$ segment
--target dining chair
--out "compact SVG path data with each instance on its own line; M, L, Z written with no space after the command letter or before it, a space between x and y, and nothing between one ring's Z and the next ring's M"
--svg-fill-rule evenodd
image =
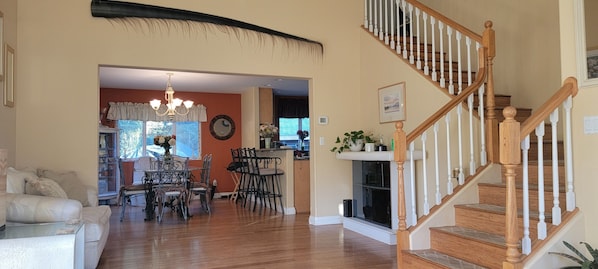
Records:
M131 173L132 180L132 184L126 184L125 180L126 174L123 168L124 159L119 158L118 163L121 185L119 192L119 196L118 200L121 207L120 210L120 221L123 221L127 204L130 204L133 197L145 197L145 186L143 182L143 173L145 170L150 168L153 157L146 156L138 158L134 161L133 168L133 173Z
M195 181L191 180L189 190L191 194L199 196L199 199L201 204L201 208L210 214L211 214L211 206L210 208L211 200L211 190L212 192L210 177L212 158L212 153L204 154L199 180Z
M158 159L156 164L159 177L158 181L154 188L154 190L156 197L156 203L158 211L157 218L158 222L163 221L164 209L170 207L172 211L178 212L186 221L188 214L188 197L189 193L186 186L188 181L189 175L188 162L189 158L173 155L168 159Z

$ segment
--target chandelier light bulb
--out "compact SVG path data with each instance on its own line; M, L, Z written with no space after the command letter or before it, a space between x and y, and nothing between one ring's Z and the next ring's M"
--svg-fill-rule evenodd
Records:
M158 116L164 116L168 115L170 120L174 119L175 115L185 115L189 113L190 109L193 105L193 101L188 100L184 101L179 98L174 98L174 94L175 92L171 84L170 80L173 73L167 73L168 77L167 86L164 95L164 99L167 101L166 106L166 110L160 113L161 104L161 100L155 99L150 101L150 105L155 111ZM183 111L176 110L179 107L184 104Z

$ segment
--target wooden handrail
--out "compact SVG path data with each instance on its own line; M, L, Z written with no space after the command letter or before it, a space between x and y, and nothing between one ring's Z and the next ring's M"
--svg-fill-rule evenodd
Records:
M481 43L482 41L482 36L474 32L454 21L445 16L438 12L428 7L416 0L405 0L410 3L415 7L416 7L439 20L450 26L454 29L471 38Z
M449 112L455 107L465 101L468 96L476 90L485 82L486 76L486 52L484 48L479 48L479 58L478 56L479 66L480 66L476 74L478 74L475 81L464 90L457 96L450 101L428 118L421 124L408 134L406 139L406 143L409 144L431 127L443 116Z
M573 77L569 77L564 80L563 86L546 102L540 107L521 125L520 138L521 142L528 135L545 119L559 106L570 96L576 96L577 92L578 92L577 79Z

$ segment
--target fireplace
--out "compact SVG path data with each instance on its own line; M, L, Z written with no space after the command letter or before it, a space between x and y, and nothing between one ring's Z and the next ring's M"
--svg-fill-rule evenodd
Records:
M390 167L390 162L386 161L353 161L353 197L354 201L353 212L354 217L388 228L392 228L391 217L392 207L391 202Z

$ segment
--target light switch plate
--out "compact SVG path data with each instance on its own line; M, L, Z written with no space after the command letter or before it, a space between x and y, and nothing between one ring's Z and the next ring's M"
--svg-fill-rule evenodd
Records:
M584 118L584 133L587 134L593 134L598 133L598 116L587 116L585 117Z

